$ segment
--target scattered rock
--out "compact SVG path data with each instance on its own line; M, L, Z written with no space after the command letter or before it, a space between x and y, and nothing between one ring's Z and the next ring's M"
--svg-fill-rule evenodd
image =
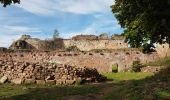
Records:
M4 76L0 78L0 83L5 83L8 79L8 77L6 76Z

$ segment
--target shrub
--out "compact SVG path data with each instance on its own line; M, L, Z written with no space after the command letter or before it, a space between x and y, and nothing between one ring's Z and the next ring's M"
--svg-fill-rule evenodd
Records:
M66 51L80 51L80 49L76 46L71 46L67 48L66 47Z
M142 65L138 59L137 61L133 61L132 67L132 71L136 72L140 72L142 67Z
M75 82L75 85L81 85L83 83L83 79L81 78L77 78Z
M118 67L114 65L112 67L112 72L117 73L118 71Z

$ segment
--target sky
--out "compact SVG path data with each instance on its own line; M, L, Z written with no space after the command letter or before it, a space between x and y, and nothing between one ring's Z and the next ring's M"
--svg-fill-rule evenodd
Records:
M21 4L12 4L12 5L5 8L0 5L0 47L9 47L12 42L18 39L21 35L25 34L30 35L35 38L45 39L52 38L55 29L56 29L60 32L60 37L65 38L70 38L73 36L83 34L91 34L98 35L104 32L104 33L108 33L109 35L114 34L119 34L123 32L123 30L118 23L111 10L110 5L114 4L114 0L21 0Z

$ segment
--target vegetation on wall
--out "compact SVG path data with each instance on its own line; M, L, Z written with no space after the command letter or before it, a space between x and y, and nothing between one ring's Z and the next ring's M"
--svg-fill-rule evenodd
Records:
M133 61L132 67L132 71L136 72L140 72L141 71L142 65L140 62L141 61Z

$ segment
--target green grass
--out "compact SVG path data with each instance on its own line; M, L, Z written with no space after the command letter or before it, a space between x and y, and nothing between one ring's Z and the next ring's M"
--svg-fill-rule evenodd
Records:
M108 94L104 94L103 98L101 99L106 100L114 100L116 97L116 100L165 100L170 98L170 77L170 68L168 68L157 74L140 72L139 73L131 72L111 73L106 73L102 75L106 76L109 80L114 80L110 82L112 83L110 84L104 83L101 85L88 84L84 85L68 86L45 85L15 85L7 83L8 84L0 84L0 100L61 100L63 97L77 95L81 95L85 96L89 94L99 94L105 91L103 90L111 87L115 87Z
M6 84L2 84L4 85L0 85L0 99L5 100L57 100L62 98L63 97L71 95L85 95L91 93L97 93L102 89L96 86L89 85L71 86L59 86L51 85L53 86L41 85L18 85Z
M154 75L149 73L117 73L105 74L108 78L112 79L127 80L123 82L124 83L120 85L115 84L116 88L112 90L112 92L106 95L104 95L103 100L113 100L113 98L116 98L116 100L170 100L170 67L167 67L167 68L158 73Z
M170 90L166 89L168 90L163 89L165 90L161 89L157 89L155 94L157 99L168 99L169 98L170 100Z
M106 73L102 75L106 76L108 79L119 80L137 80L144 79L145 78L153 75L153 73L149 73L141 72L137 73L133 72L121 72L119 73Z

